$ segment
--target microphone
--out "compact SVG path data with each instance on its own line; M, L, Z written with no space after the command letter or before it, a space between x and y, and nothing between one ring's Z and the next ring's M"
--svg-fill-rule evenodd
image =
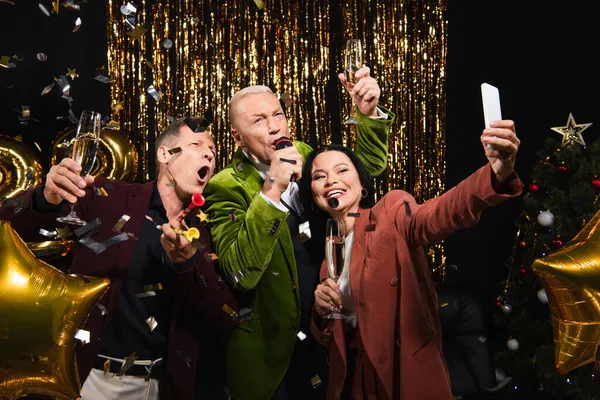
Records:
M276 150L280 150L288 147L293 146L293 144L291 140L287 137L282 137L280 138L274 142L275 148ZM291 175L290 180L292 183L296 181L296 175ZM295 160L289 160L290 162L293 161L293 164L296 164ZM282 161L288 161L283 159L282 159Z
M329 207L332 209L336 209L339 205L339 203L338 199L334 198L329 198L327 202Z

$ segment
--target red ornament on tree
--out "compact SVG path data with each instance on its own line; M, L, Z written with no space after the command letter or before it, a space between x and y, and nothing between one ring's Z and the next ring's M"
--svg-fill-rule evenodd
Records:
M540 187L539 186L537 183L530 183L528 187L529 191L533 193L537 193L538 192Z
M562 164L557 167L560 172L563 173L567 172L567 166L563 164Z
M592 184L596 189L600 189L600 178L596 177L592 179Z
M521 267L520 272L521 275L525 275L527 272L528 271L524 268L522 268Z
M502 306L502 302L500 300L496 300L495 303L498 307L501 307Z
M563 240L557 237L557 238L552 239L552 243L557 249L563 246L564 244Z

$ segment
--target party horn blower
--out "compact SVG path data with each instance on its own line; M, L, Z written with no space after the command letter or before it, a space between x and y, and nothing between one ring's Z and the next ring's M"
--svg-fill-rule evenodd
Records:
M175 229L174 232L179 235L183 235L189 242L191 242L195 239L199 239L200 237L200 233L198 229L193 227L187 230L185 230Z
M197 207L200 207L204 205L205 201L203 197L200 193L196 193L192 195L192 196L190 205L178 216L177 221L180 222L184 219L191 210Z

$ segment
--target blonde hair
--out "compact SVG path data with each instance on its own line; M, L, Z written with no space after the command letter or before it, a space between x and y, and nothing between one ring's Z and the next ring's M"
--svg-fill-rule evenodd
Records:
M246 97L257 94L264 93L269 93L274 95L273 91L267 86L261 85L252 85L244 88L236 92L232 97L229 103L229 122L233 125L233 118L236 113L234 111L237 107L237 103Z

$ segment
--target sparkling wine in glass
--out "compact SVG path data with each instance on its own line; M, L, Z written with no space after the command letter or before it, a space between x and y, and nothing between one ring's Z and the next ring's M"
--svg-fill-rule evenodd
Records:
M347 82L355 84L357 81L355 75L357 71L363 66L362 55L362 47L360 39L351 39L346 42L345 57L345 73ZM350 124L359 124L360 122L355 118L353 108L354 110L354 105L352 101L351 110L351 115L343 123L347 125Z
M344 220L339 218L334 219L328 219L326 226L326 239L325 248L326 264L330 278L337 283L342 273L345 266L346 256L345 240L346 236L346 230ZM344 319L348 317L340 311L334 311L324 317L327 319Z
M81 115L73 143L72 154L71 158L81 166L80 176L84 177L88 175L92 168L96 159L96 154L98 146L101 128L101 115L94 111L84 110ZM75 202L70 205L70 213L66 216L57 218L57 221L68 224L79 225L84 225L87 223L78 217L75 211Z

